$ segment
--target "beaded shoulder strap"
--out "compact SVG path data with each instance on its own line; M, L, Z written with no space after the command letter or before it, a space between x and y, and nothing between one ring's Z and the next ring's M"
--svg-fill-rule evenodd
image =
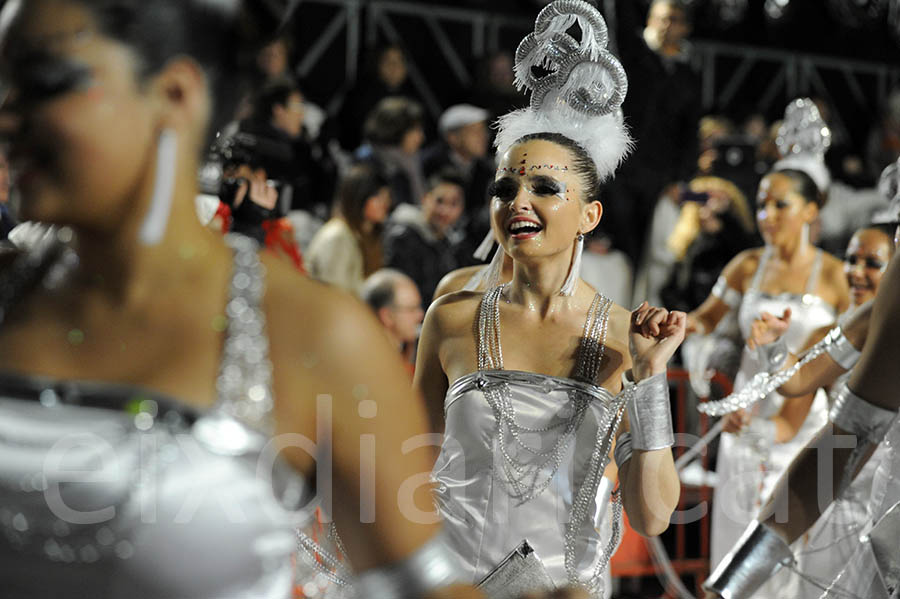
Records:
M479 305L476 327L477 331L478 370L503 369L502 349L500 344L499 307L498 301L503 289L502 285L486 290Z
M237 234L228 234L225 239L234 252L234 265L226 311L227 325L225 342L216 386L218 396L215 408L258 431L268 434L272 433L271 413L273 406L273 397L271 389L272 366L269 360L268 339L265 330L265 316L260 306L265 290L265 269L258 257L258 246L254 240Z
M809 276L807 282L806 288L804 294L813 294L817 285L823 259L823 250L820 248L817 250L813 265Z
M613 302L608 298L597 292L594 297L585 321L581 345L580 344L574 378L592 383L596 381L605 352L605 343L608 326L610 308Z

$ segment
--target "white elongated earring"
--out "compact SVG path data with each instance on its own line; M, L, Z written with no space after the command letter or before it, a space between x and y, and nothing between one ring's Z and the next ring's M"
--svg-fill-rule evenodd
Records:
M473 254L473 257L482 261L486 260L492 247L493 247L495 241L493 233L493 230L489 230L486 235Z
M502 246L498 244L497 248L490 263L470 279L462 289L466 291L485 290L494 288L500 284L503 263L505 252Z
M576 238L575 246L572 260L568 275L560 291L560 295L565 296L571 296L574 294L580 274L584 240L584 234L579 234Z
M177 156L177 136L174 130L167 128L160 132L157 145L157 156L153 190L148 210L139 230L139 240L142 245L150 246L157 245L163 238L166 230L170 214L174 188Z
M802 244L807 245L810 239L810 223L804 223L801 234Z

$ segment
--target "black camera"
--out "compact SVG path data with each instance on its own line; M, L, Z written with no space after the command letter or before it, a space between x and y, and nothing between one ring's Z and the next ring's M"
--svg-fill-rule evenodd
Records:
M686 202L692 202L704 204L709 200L709 192L697 192L693 191L686 187L681 193L679 197L679 203L682 204Z

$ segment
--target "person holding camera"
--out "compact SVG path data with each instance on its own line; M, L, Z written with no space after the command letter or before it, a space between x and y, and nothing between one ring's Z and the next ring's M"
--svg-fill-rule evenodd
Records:
M717 278L729 261L740 252L756 245L757 237L754 230L753 220L746 197L733 182L714 176L695 177L682 191L679 197L680 212L677 223L666 241L666 246L676 260L668 282L659 292L665 306L670 309L689 311L698 307L709 295Z
M283 76L268 81L254 97L252 116L240 122L238 128L240 132L254 136L272 146L282 146L278 153L285 156L269 164L269 176L291 186L291 196L285 200L284 213L290 210L304 210L316 213L325 206L333 194L336 180L336 167L325 149L309 135L304 126L307 110L306 100L296 80Z
M283 147L246 134L238 133L220 143L219 152L222 163L223 175L219 190L220 205L215 215L220 218L223 232L233 232L252 238L262 246L287 257L298 270L305 272L301 253L294 239L293 230L284 209L289 198L290 187L281 182L269 180L267 167L278 169L277 163L289 156Z

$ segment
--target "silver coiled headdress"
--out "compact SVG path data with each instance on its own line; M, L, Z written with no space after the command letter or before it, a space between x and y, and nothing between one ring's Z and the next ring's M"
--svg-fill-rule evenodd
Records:
M559 133L579 144L593 159L601 182L609 178L633 146L624 124L621 107L627 91L627 79L622 64L607 50L608 40L607 26L599 11L584 0L555 0L538 14L534 30L524 38L517 48L514 67L517 88L531 90L530 107L506 114L498 119L495 146L500 156L519 139L528 134L543 132ZM577 41L566 31L576 23L581 27L581 40ZM535 75L533 68L545 69L546 74Z
M821 192L826 192L831 182L830 174L825 164L824 157L832 141L831 132L813 101L808 98L798 98L787 106L783 122L778 131L776 142L781 158L774 166L775 169L795 169L806 173L812 178Z
M879 194L888 204L887 208L876 213L873 217L872 222L876 224L900 224L900 157L897 160L886 167L881 174L878 185L878 190Z

